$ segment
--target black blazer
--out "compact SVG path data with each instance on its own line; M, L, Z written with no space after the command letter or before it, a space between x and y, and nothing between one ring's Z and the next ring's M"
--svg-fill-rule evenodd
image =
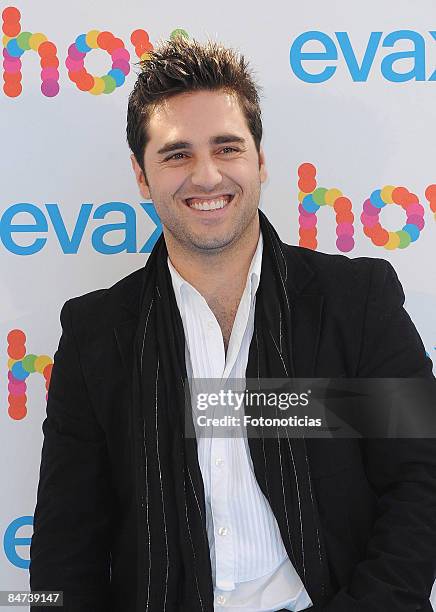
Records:
M137 552L142 543L137 539L133 448L129 432L133 340L138 321L139 296L143 267L106 289L101 289L67 301L61 311L62 334L54 362L43 429L44 440L30 557L30 584L32 590L64 590L65 612L141 612L136 604L138 589L144 588L144 568L138 567ZM322 540L327 559L329 592L323 601L316 601L313 609L328 612L430 612L429 594L435 576L436 554L436 445L434 440L306 440L313 488L320 518ZM292 319L294 327L292 334L296 377L402 377L423 376L432 378L431 365L417 331L403 307L404 293L392 266L382 259L327 254L284 244L289 274L288 279L297 290Z

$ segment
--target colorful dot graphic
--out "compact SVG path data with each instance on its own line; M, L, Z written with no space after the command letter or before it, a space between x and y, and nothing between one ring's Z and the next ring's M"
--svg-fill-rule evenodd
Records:
M46 36L41 33L21 32L20 20L21 16L20 11L15 7L7 7L2 11L3 26L2 24L3 38L3 77L4 81L3 90L7 97L15 98L20 95L22 91L21 56L27 51L32 50L38 53L40 57L41 73L41 92L47 97L55 97L59 91L59 79L57 49L53 42L48 41Z
M141 29L139 29L132 32L130 39L135 49L136 54L142 62L148 60L150 56L149 52L153 50L153 46L150 42L148 33Z
M303 163L298 167L299 207L299 245L314 250L318 247L317 236L317 212L321 206L327 205L333 208L336 214L336 246L342 252L347 252L352 250L354 246L354 228L353 224L354 218L351 201L337 188L329 188L317 187L316 174L316 167L310 163Z
M425 225L424 216L424 209L416 195L410 192L404 187L397 187L388 185L380 189L374 190L369 199L364 202L363 211L360 217L362 222L365 235L369 237L374 245L383 247L388 250L401 249L405 248L418 239L421 231ZM383 208L389 204L396 204L402 207L406 213L406 223L401 230L395 231L388 231L382 227L379 221L379 216Z
M104 31L92 30L85 34L80 34L68 49L68 54L65 64L68 70L69 77L81 91L86 91L93 95L108 94L112 93L116 88L123 85L126 77L130 71L130 55L123 42L120 38L116 38L110 31ZM112 66L108 73L102 77L94 76L87 72L84 66L84 61L87 54L94 49L100 49L105 51L111 56ZM138 30L135 32L144 32Z
M425 192L426 197L429 202L432 213L433 211L435 222L436 220L436 185L434 184L433 184L428 186Z
M53 364L53 359L46 355L42 355L26 354L26 334L21 330L15 329L10 331L7 337L8 347L7 345L8 363L8 413L11 418L15 420L20 420L26 417L27 412L27 408L26 404L27 400L26 390L27 390L26 380L29 375L36 372L42 374L45 380L46 398L47 399L48 392Z

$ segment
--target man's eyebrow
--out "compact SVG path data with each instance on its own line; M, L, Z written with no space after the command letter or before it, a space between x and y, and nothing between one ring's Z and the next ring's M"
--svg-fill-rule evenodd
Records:
M232 134L222 134L211 138L209 141L211 145L230 143L238 143L242 145L246 145L246 140L239 136ZM189 142L185 141L176 141L167 143L161 148L156 152L160 155L180 149L191 149L193 145Z

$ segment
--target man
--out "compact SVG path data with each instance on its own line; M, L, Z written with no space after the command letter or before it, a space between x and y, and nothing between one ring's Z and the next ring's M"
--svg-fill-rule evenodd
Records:
M43 430L45 436L31 550L31 590L56 589L64 591L64 609L77 612L118 611L317 610L328 612L389 612L430 611L429 594L436 573L436 447L432 440L244 438L224 440L188 437L185 427L185 385L188 378L216 378L371 377L432 377L432 365L413 324L403 308L404 294L392 266L384 260L330 255L284 244L258 206L266 171L258 93L243 58L215 43L201 45L180 37L162 44L143 65L129 100L127 132L135 175L142 196L153 201L164 228L145 266L112 286L66 301L61 313L62 335L55 358Z

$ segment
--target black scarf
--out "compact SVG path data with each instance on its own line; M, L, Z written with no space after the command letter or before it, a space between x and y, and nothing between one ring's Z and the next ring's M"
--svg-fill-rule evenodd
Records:
M167 248L162 234L146 262L141 300L140 320L136 336L133 380L134 398L134 437L141 459L137 467L139 562L139 592L137 609L152 612L213 612L213 587L205 518L205 507L203 483L198 461L196 440L184 437L184 415L186 375L184 330L174 293L167 263ZM314 602L324 596L322 549L319 536L319 526L311 487L305 439L269 439L249 437L249 446L257 480L276 517L288 555ZM260 283L256 295L255 320L246 373L247 378L283 378L294 377L291 330L292 284L288 282L288 272L283 243L263 212L259 210L260 225L264 242Z

